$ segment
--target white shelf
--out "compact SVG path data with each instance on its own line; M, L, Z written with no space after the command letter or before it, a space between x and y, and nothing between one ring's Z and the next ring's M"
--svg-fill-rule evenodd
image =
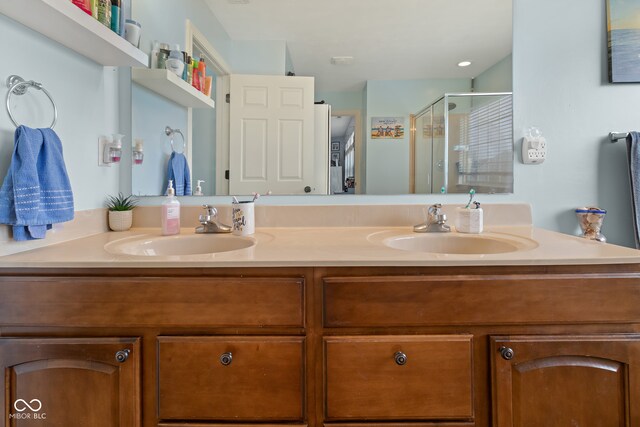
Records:
M148 66L148 56L76 6L70 0L0 0L0 12L12 19L102 65L109 66Z
M141 85L176 103L185 107L196 108L215 108L215 102L209 97L202 93L170 71L165 69L148 69L134 68L132 71L132 80L136 83Z

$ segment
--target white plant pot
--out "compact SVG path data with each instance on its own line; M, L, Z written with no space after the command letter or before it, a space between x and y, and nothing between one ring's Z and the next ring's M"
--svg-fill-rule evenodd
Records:
M130 229L132 225L133 211L129 210L130 211L108 211L108 220L109 228L113 231L126 231Z

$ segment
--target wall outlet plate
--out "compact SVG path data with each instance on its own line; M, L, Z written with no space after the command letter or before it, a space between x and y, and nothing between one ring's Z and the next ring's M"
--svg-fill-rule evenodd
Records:
M105 149L110 142L109 140L103 137L100 137L98 143L98 166L103 167L111 167L111 164L104 161L105 157L104 155L105 151Z
M547 156L546 140L543 136L537 137L532 137L524 136L522 144L522 160L524 164L538 164L543 163Z

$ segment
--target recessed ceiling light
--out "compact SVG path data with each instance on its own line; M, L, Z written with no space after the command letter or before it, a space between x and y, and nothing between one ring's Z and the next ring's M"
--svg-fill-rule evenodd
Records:
M471 65L471 61L463 61L456 64L460 67L466 67L470 65Z
M333 56L335 57L331 57L331 64L338 65L348 65L353 63L353 59L355 59L351 56Z

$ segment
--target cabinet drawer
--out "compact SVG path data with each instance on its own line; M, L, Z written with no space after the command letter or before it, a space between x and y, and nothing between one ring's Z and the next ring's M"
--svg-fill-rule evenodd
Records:
M16 325L104 326L113 327L119 326L232 327L269 326L304 327L303 295L304 279L292 277L206 277L200 278L178 277L156 278L124 277L54 277L50 278L28 277L1 277L0 282L0 322L3 326ZM24 307L29 307L30 315L25 318Z
M158 427L232 427L296 427L307 427L307 424L292 424L288 423L284 424L265 424L261 423L251 424L223 424L201 423L176 423L172 422L170 423L162 423L158 424ZM451 427L457 427L456 425Z
M162 420L233 420L238 421L269 420L303 420L304 368L304 338L300 337L158 337L159 414ZM225 361L223 356L229 356Z
M362 419L379 420L402 419L469 419L473 418L472 335L439 335L435 336L355 336L325 338L326 388L326 420L351 420ZM403 353L406 357L404 365L402 358Z
M640 294L638 290L638 277L619 277L532 274L524 275L465 276L462 268L459 275L439 276L332 277L323 279L324 317L324 327L387 327L457 325L543 324L637 322L640 303Z

